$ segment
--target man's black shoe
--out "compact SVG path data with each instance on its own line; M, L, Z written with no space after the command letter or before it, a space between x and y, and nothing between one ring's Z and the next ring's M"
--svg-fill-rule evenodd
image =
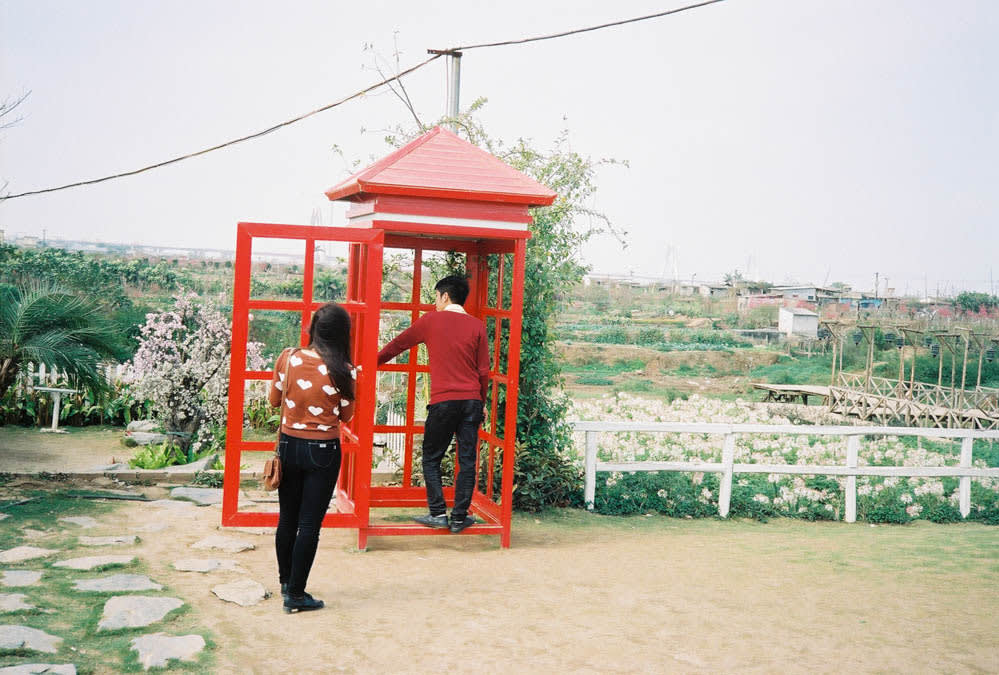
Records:
M445 513L437 516L428 514L421 516L415 517L414 521L427 527L442 529L448 528L448 519Z
M309 593L304 593L300 595L295 595L289 594L285 596L283 607L285 613L295 613L305 611L311 611L321 609L325 606L323 601L314 599Z
M281 586L281 594L283 599L287 599L288 593L288 584L286 583L281 583L280 588Z
M475 518L467 514L463 520L457 521L452 518L449 526L450 532L456 534L461 532L477 522Z

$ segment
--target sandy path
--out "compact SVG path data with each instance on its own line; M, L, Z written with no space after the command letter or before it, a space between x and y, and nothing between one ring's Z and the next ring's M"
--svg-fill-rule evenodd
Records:
M195 606L203 624L215 633L219 672L421 672L479 669L489 672L846 671L995 672L999 668L999 530L976 525L886 527L781 521L767 523L669 520L664 518L616 519L565 511L545 518L517 517L512 549L501 550L495 537L376 538L366 553L353 552L354 532L325 530L309 587L329 608L316 613L288 616L281 612L279 596L247 609L221 602L210 593L211 586L239 575L177 573L168 566L176 558L202 556L186 547L216 529L220 511L209 507L167 517L169 529L144 538L137 551L150 565L153 578L166 583ZM222 533L252 540L259 548L232 556L271 591L278 591L271 536L227 530ZM133 527L148 522L155 511L144 504L122 505L121 514Z

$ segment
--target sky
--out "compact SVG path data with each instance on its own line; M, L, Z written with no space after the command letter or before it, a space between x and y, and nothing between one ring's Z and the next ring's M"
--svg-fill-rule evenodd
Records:
M601 166L591 207L605 213L626 237L597 236L581 252L594 272L716 281L732 271L778 283L851 283L856 289L893 288L898 295L999 289L999 2L964 0L945 3L917 0L728 0L681 14L540 43L467 51L462 59L461 104L488 97L480 116L492 136L509 141L522 137L545 149L565 130L573 150L594 159L613 158L629 164ZM356 92L381 78L372 68L376 58L388 69L397 48L403 69L426 58L426 50L540 35L662 11L686 3L641 1L550 3L523 0L447 2L88 1L0 0L0 100L32 92L18 109L20 124L0 131L0 184L11 194L130 170L251 133ZM369 163L389 152L382 130L412 121L408 110L386 89L258 139L144 174L90 186L0 202L0 226L8 238L21 234L85 240L233 249L238 220L308 224L317 208L327 226L344 224L343 206L330 204L322 192L351 173L351 161ZM441 59L403 80L423 121L434 120L445 112L445 61Z

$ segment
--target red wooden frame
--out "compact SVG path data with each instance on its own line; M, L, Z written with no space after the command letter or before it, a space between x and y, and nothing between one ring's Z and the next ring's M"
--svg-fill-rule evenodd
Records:
M242 452L272 452L273 443L242 440L246 381L271 379L270 371L246 371L246 348L250 310L277 310L301 312L301 344L306 344L311 313L322 304L312 300L315 242L334 241L350 243L346 300L342 303L352 315L354 360L359 366L356 413L351 423L342 425L343 464L335 495L335 512L327 514L322 526L357 528L359 549L366 549L369 536L404 535L442 535L450 532L405 523L372 521L370 508L424 507L426 503L425 488L412 485L413 438L424 431L415 419L416 375L429 369L417 363L417 349L410 350L409 363L377 366L380 310L407 310L413 319L434 306L420 301L422 252L427 251L456 251L466 254L471 291L465 310L490 324L494 337L491 350L490 403L485 424L479 433L480 451L471 511L484 522L466 529L462 534L499 535L502 548L510 545L526 239L531 235L527 231L371 220L359 228L333 228L240 222L237 231L230 380L222 522L226 526L276 526L278 514L239 510L239 469ZM257 300L250 298L252 243L254 238L301 239L305 244L303 294L300 301ZM406 436L402 486L371 486L372 448L375 433L401 433ZM413 284L408 302L382 302L381 297L383 248L404 249L413 251ZM407 372L406 421L400 425L375 425L377 372ZM501 368L501 338L504 320L508 325L505 373ZM490 265L495 264L498 281L494 295L489 294ZM504 277L511 279L511 297L504 299ZM445 500L453 504L453 488L445 488ZM502 477L498 491L493 488L497 469ZM505 393L505 406L501 409L497 402Z
M279 514L238 510L241 456L243 452L273 452L274 441L256 442L242 440L246 381L272 379L271 371L247 371L246 358L250 310L272 310L293 311L301 313L301 346L308 343L308 327L313 311L323 304L312 300L316 241L350 242L352 268L345 301L341 303L352 316L353 360L360 368L357 377L356 410L373 411L375 404L375 380L382 271L383 232L376 230L255 223L238 223L235 261L231 356L222 516L223 526L276 526ZM363 527L368 522L373 416L359 413L352 421L341 425L342 467L335 494L336 511L325 516L323 527ZM301 301L254 300L250 296L252 242L256 237L304 241L303 293Z

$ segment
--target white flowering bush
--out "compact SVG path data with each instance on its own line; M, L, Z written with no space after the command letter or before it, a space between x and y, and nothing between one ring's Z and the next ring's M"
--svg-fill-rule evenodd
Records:
M224 426L227 409L231 332L228 320L209 302L199 303L196 294L184 293L175 297L174 307L167 311L147 314L145 324L140 328L139 347L123 373L123 380L130 384L136 398L150 400L153 413L168 434L172 434L183 449L196 453ZM252 342L247 345L247 368L262 369L267 364L261 353L261 344Z
M598 472L595 510L604 513L642 513L654 511L676 516L700 517L717 514L719 474L696 472ZM726 401L696 396L667 403L621 393L599 399L575 401L571 417L576 420L790 425L779 407L743 401ZM730 507L731 515L761 518L785 515L809 520L842 518L846 476L802 476L779 474L735 474ZM876 522L904 523L919 518L942 522L959 520L957 478L858 477L858 518ZM723 438L719 435L621 432L598 434L598 456L601 461L647 461L720 462ZM734 458L736 463L807 465L846 465L846 438L780 434L738 434ZM889 437L864 440L858 458L858 465L953 466L959 462L960 442ZM999 525L999 479L973 479L971 518ZM974 467L999 464L999 455L986 441L975 446ZM584 432L575 433L576 461L582 465L585 449Z

